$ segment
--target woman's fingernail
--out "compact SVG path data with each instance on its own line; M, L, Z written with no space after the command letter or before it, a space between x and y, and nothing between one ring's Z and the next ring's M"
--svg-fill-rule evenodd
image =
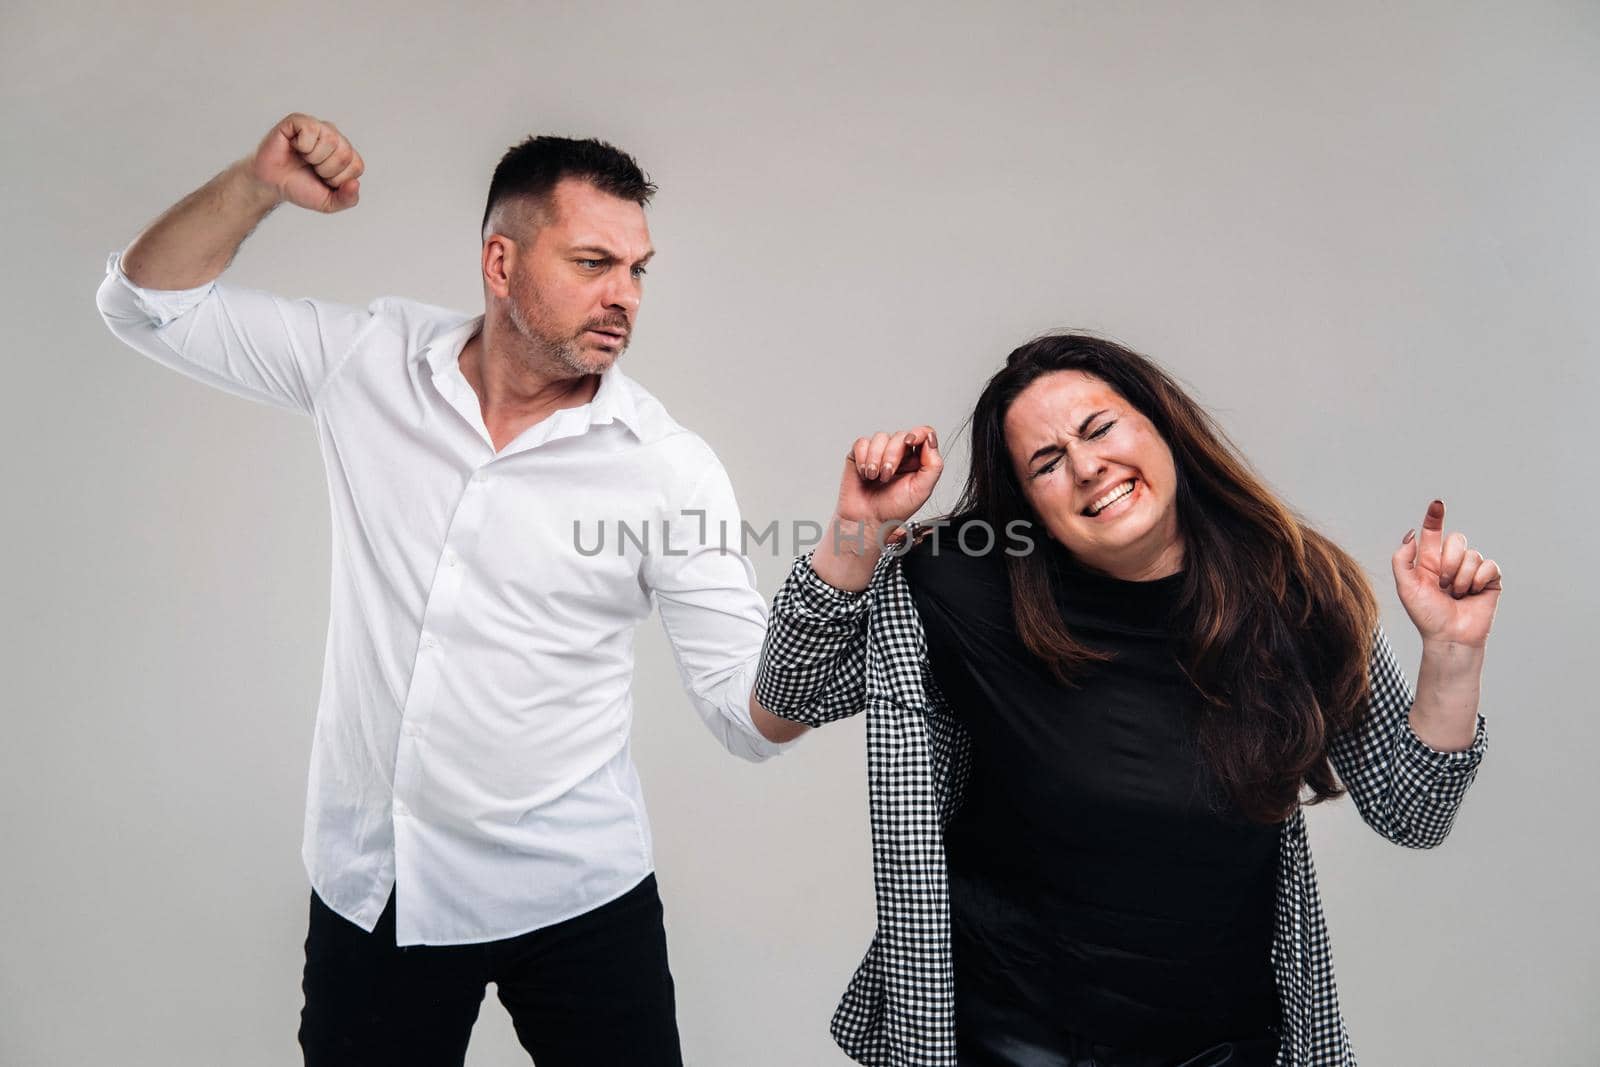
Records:
M1413 539L1415 535L1415 531L1414 528L1407 532L1403 539L1402 544L1409 544Z

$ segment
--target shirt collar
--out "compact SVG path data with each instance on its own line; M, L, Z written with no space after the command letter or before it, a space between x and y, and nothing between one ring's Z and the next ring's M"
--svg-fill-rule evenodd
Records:
M649 428L641 416L635 396L636 386L614 364L599 376L600 381L595 395L588 404L567 411L586 411L590 427L615 421L621 423L643 442L650 438ZM434 378L452 371L459 375L459 357L467 342L481 330L485 316L480 314L444 331L426 344L424 357Z
M458 365L459 357L467 341L481 330L485 316L480 315L466 319L436 335L425 344L423 354L432 374L436 377Z
M614 421L620 422L642 441L647 439L646 428L642 423L635 400L633 383L614 364L601 374L598 388L590 404L591 414L590 425Z

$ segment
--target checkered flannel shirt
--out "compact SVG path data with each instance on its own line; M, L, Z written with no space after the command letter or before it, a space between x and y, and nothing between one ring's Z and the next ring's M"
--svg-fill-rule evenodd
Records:
M834 1015L831 1035L851 1058L870 1067L955 1067L954 976L942 828L960 805L970 763L969 740L935 685L928 662L924 633L897 555L885 554L865 592L846 593L824 583L811 568L809 556L800 556L774 602L755 694L765 707L782 717L814 727L865 711L877 929ZM1360 726L1330 742L1330 758L1365 822L1391 841L1413 848L1430 848L1443 842L1486 748L1485 724L1480 715L1471 747L1459 752L1436 752L1409 729L1410 688L1380 628L1370 661L1371 712ZM1328 938L1303 813L1298 809L1282 828L1271 960L1280 997L1282 1041L1276 1067L1353 1067L1355 1060L1339 1007Z

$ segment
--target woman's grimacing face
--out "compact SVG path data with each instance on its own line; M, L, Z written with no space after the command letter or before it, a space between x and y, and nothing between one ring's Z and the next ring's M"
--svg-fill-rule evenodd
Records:
M1172 574L1183 568L1184 548L1177 522L1175 468L1170 450L1152 423L1106 382L1084 371L1070 370L1043 374L1016 397L1005 416L1004 431L1014 470L1027 500L1050 536L1082 564L1123 580L1151 580ZM1095 511L1094 505L1121 492L1121 496Z

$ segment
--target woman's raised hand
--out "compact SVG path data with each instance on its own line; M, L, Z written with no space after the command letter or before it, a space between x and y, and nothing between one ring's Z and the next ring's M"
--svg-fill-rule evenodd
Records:
M930 497L944 467L935 432L929 425L911 429L858 438L847 456L841 479L836 516L843 524L864 523L870 537L884 538L894 526L912 517Z
M1437 499L1428 507L1419 536L1408 535L1391 559L1399 598L1425 642L1446 642L1476 648L1485 647L1502 587L1500 566L1468 546L1464 533L1443 534L1445 506Z

